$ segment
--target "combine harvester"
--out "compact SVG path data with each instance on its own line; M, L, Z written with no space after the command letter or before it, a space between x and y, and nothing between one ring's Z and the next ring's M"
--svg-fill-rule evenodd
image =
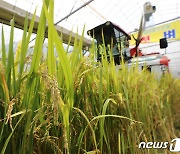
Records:
M122 68L121 67L122 58L123 58L127 66L130 67L134 64L138 63L139 69L140 70L142 70L145 65L147 66L147 70L156 74L160 75L164 73L169 71L168 63L169 65L169 59L165 56L159 53L155 52L153 52L149 54L143 54L143 53L138 47L142 40L142 34L145 28L145 24L147 20L148 21L150 16L155 12L156 8L155 6L152 6L150 2L146 2L144 5L144 12L141 19L138 35L137 39L133 36L136 42L136 44L134 48L130 48L129 45L129 40L131 40L131 38L129 34L125 32L125 31L115 24L109 21L106 22L92 29L87 32L88 34L89 35L97 41L97 61L101 61L103 55L106 50L108 60L110 56L108 52L111 49L115 64L118 69ZM168 46L167 41L165 38L161 38L163 39L160 39L160 48L162 49L167 47Z

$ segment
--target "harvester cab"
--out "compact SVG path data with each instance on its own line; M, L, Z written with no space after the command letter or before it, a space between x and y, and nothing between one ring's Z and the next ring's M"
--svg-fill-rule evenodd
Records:
M111 53L114 58L114 62L119 65L122 57L120 56L122 55L124 56L124 60L125 59L131 58L130 54L129 45L129 41L131 38L125 31L118 26L113 23L109 21L106 22L88 31L88 35L89 35L97 41L97 61L101 61L101 59L104 54L105 51L109 60L110 54L109 52L113 52Z

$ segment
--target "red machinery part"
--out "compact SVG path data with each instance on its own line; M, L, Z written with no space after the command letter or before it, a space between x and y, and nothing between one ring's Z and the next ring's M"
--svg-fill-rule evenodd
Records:
M138 55L138 56L142 56L143 55L139 49L135 47L131 49L130 48L130 53L131 57L135 56L136 54L136 50L139 50Z
M160 61L160 64L168 66L169 65L169 61L170 61L167 56L163 56Z

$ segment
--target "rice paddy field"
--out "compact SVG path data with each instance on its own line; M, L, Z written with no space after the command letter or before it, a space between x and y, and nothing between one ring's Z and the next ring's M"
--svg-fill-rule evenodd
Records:
M145 68L139 72L137 64L128 70L123 62L121 70L117 70L111 57L109 62L104 58L101 63L95 61L95 47L92 45L89 58L85 58L82 53L83 39L83 33L81 39L75 39L73 53L67 54L68 49L64 49L62 41L55 29L53 22L53 1L44 0L39 25L32 56L28 56L29 42L31 37L34 21L33 17L29 27L27 18L24 24L24 31L21 42L15 52L13 49L14 24L12 19L10 37L8 51L5 46L5 37L2 28L2 48L0 52L0 91L0 148L1 154L25 154L30 153L45 154L54 153L79 154L83 153L92 154L113 154L170 153L168 148L162 149L139 149L140 142L171 142L171 140L180 136L180 79L175 79L168 73L159 78L154 74L149 73ZM42 59L44 35L46 30L46 20L48 24L48 47L47 58Z

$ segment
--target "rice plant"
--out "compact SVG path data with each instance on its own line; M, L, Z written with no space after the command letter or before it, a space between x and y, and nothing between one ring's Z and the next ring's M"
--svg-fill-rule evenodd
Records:
M26 18L24 25L24 30L21 43L15 51L13 51L14 20L12 20L8 52L5 47L4 34L2 27L2 43L0 66L0 149L2 154L7 153L82 153L94 154L92 153L112 154L123 153L121 154L138 153L161 153L168 152L168 149L156 150L158 149L139 149L138 146L141 141L170 141L180 135L180 118L179 114L180 90L180 80L172 78L170 74L166 74L159 79L156 78L154 74L151 74L145 70L139 71L136 65L129 70L127 69L125 64L122 64L122 69L117 71L112 57L109 63L105 57L101 63L95 61L95 46L91 45L90 56L86 58L82 56L83 33L80 41L76 38L74 44L74 50L71 55L68 55L58 34L53 24L53 0L44 0L32 58L28 56L29 43L34 23L35 12L30 24ZM46 30L46 20L48 23L48 50L46 59L42 59L44 34Z

